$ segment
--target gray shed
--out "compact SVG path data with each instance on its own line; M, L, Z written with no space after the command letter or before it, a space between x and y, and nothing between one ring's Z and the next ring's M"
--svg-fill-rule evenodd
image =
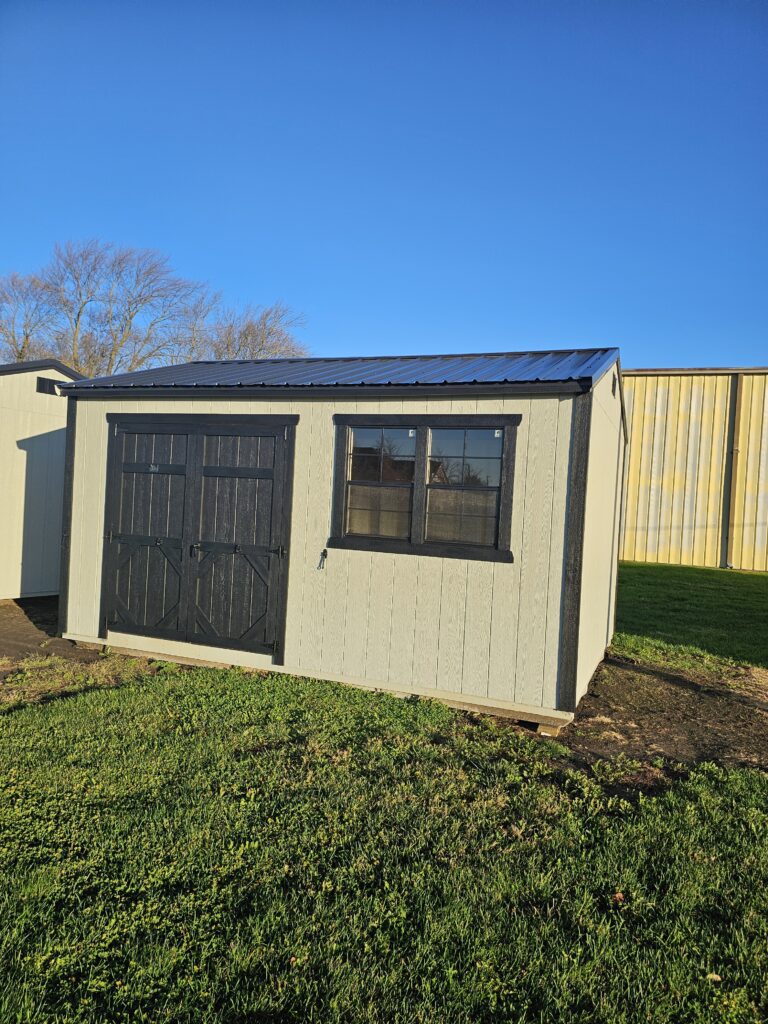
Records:
M411 357L313 358L194 363L78 382L63 387L70 400L61 632L73 640L168 657L283 671L401 693L422 695L542 722L569 720L613 633L620 492L626 439L617 349Z
M80 375L53 358L0 365L0 480L3 484L0 505L0 600L58 594L67 402L57 395L56 381L80 379Z

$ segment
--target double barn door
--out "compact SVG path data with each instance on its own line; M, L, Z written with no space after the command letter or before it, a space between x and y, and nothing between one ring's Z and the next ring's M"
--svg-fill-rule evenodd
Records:
M102 609L103 619L108 630L280 655L287 576L291 461L294 418L110 416L110 432Z

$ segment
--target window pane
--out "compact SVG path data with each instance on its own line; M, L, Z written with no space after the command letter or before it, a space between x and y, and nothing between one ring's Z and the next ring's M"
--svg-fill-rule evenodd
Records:
M383 450L385 454L393 457L414 456L416 447L416 428L398 428L384 427L383 432Z
M374 428L362 427L354 427L352 430L352 447L353 451L363 453L369 453L378 452L381 447L382 428L378 427Z
M466 431L466 445L465 454L468 458L472 456L481 457L493 457L500 458L502 452L503 432L502 428L490 428L488 429L470 429Z
M385 454L382 467L382 479L385 481L395 481L412 482L414 478L414 459L409 459L391 458Z
M501 463L499 459L481 458L466 458L464 462L463 483L467 486L483 486L498 487L500 483L500 477Z
M410 535L410 521L411 517L409 512L396 512L385 510L361 509L350 508L348 512L347 533L354 535L375 536L408 539Z
M431 440L430 448L431 454L438 456L451 456L461 458L464 453L464 442L466 430L462 429L449 429L442 428L430 430Z
M412 500L412 489L408 487L360 486L350 484L348 488L348 507L358 509L402 511L410 511Z
M427 517L426 539L433 542L437 541L476 544L486 546L494 546L496 537L496 517L464 516L459 516L429 513Z
M360 454L353 453L351 457L351 463L349 479L356 480L374 481L378 482L380 478L380 455Z
M463 460L460 458L437 458L433 457L429 459L430 466L429 479L429 483L438 484L458 484L462 483L463 471Z
M498 491L493 490L489 491L484 491L464 490L462 493L463 500L462 505L462 510L465 515L479 515L496 517L498 509Z
M498 492L494 491L485 491L441 489L428 488L427 507L429 513L458 515L463 514L470 515L496 516Z

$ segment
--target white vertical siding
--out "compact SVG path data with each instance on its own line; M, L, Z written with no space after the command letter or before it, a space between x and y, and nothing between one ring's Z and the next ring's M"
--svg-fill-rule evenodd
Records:
M37 377L61 381L61 372L49 369L37 369L0 376L0 480L3 484L0 505L0 598L8 599L58 593L59 583L62 501L66 431L66 399L37 392Z
M357 401L135 401L119 403L100 400L79 401L70 577L68 636L94 640L98 634L98 596L100 587L107 433L106 412L181 413L299 414L296 441L286 627L285 670L401 691L449 696L491 706L549 710L554 707L557 684L565 513L572 400L564 396L529 398ZM333 416L334 412L407 413L518 413L523 417L517 435L512 524L513 563L484 563L465 560L330 549L322 568L319 561L329 534L334 446ZM267 656L110 634L114 645L267 668L272 664Z
M615 370L610 370L598 383L593 391L586 493L576 697L577 704L586 691L590 679L613 635L616 579L615 571L619 539L619 513L622 479L624 443L621 425L620 391L617 382L614 390ZM655 393L650 401L646 392L646 400L654 409L658 398ZM661 442L655 441L649 447L650 452Z

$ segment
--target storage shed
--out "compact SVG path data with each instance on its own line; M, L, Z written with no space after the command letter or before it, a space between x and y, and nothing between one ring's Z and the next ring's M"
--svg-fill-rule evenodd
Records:
M0 600L58 594L67 402L57 394L56 381L80 379L80 375L54 359L0 365L0 480L2 487L0 506Z
M569 720L613 633L620 491L626 437L617 349L417 357L311 358L191 363L70 384L66 515L61 628L66 638L161 656L284 671L495 710L540 722Z

